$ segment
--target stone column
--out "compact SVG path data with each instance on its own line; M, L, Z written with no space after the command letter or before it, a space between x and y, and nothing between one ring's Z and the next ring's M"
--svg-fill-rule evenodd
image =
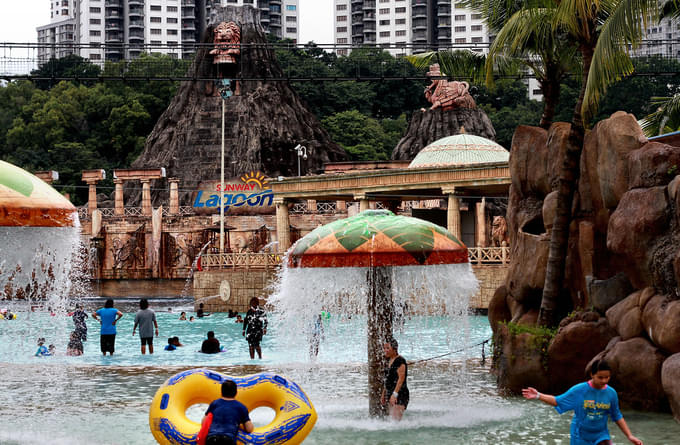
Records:
M482 198L481 202L476 203L476 243L477 247L487 247L486 227L485 206L485 198Z
M169 213L172 215L179 215L179 202L178 187L179 179L175 178L168 179L170 187L170 191L169 196L170 200L169 205Z
M459 198L456 197L454 188L449 190L443 190L444 194L448 195L447 218L447 230L452 234L458 239L461 240L461 226L460 207Z
M336 211L339 212L345 212L347 209L346 201L342 200L340 201L336 201Z
M307 212L310 213L317 213L317 201L315 200L307 200Z
M88 198L88 214L91 215L97 208L97 192L96 188L97 180L85 180L89 187Z
M140 181L142 184L142 214L146 216L151 216L152 210L151 204L150 185L150 180L146 179L141 179Z
M117 216L124 216L124 190L123 188L124 180L116 178L113 181L115 185L114 202L115 200L114 214Z
M288 208L288 202L284 199L279 200L275 200L276 212L276 225L278 244L278 252L286 252L290 246L290 224Z
M370 202L366 197L365 195L355 195L354 198L355 200L359 201L359 212L362 212L366 210L370 209Z

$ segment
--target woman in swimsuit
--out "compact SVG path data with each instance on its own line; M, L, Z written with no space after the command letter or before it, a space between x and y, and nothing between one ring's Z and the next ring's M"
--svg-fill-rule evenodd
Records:
M398 354L398 342L392 338L383 344L383 349L388 362L385 371L385 378L381 398L381 404L384 405L389 402L388 411L391 418L398 421L402 418L403 414L407 407L409 400L409 392L406 381L407 377L407 364L405 359Z

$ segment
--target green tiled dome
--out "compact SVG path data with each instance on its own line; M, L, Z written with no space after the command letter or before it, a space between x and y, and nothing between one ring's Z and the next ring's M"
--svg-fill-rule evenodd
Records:
M509 152L500 145L488 139L482 137L469 134L459 134L457 135L445 137L432 143L420 151L409 165L409 168L453 166L462 165L508 162L509 158Z

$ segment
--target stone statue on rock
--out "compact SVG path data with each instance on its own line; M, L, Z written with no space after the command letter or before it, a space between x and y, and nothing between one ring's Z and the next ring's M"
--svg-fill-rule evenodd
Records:
M217 69L217 76L219 79L216 83L218 87L223 86L230 88L236 96L240 95L240 84L236 81L230 82L230 80L238 74L237 57L240 57L241 32L239 26L232 21L228 22L222 22L216 26L213 33L215 48L208 53L213 56L213 63ZM211 88L209 94L215 95L218 91Z
M434 64L429 66L428 77L436 77L429 86L425 88L424 93L426 98L432 105L430 109L435 109L440 108L443 110L451 110L457 108L476 108L476 104L469 92L469 84L464 81L449 81L445 79L440 79L441 73L439 64Z

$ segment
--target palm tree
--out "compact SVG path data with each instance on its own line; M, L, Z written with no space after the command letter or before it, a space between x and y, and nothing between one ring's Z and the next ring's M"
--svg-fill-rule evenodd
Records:
M565 275L565 263L573 197L580 172L579 168L585 129L584 121L588 121L596 111L598 102L610 84L633 71L633 64L625 51L627 43L636 46L643 37L647 18L656 14L657 0L558 0L556 18L560 28L565 30L571 40L577 44L583 62L582 87L574 111L564 159L560 174L555 218L551 236L548 261L538 324L551 327L557 324L556 311Z
M651 97L652 105L658 106L657 111L647 116L641 121L641 125L645 133L649 137L679 130L680 128L680 93L670 97Z

